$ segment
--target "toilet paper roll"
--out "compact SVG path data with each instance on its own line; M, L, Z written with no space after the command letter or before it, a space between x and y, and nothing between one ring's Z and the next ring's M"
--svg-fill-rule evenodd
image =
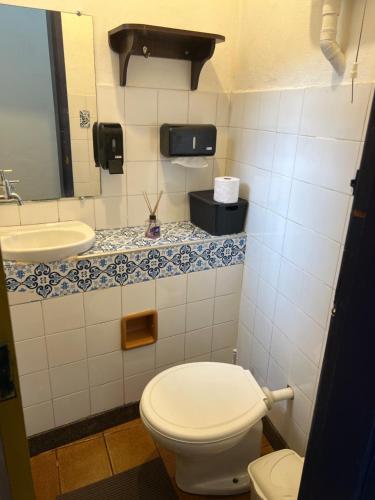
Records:
M223 177L216 177L214 183L214 201L222 203L235 203L238 201L239 193L240 179L236 177L225 176Z
M207 158L203 157L175 157L171 162L172 164L176 164L187 168L204 168L208 166Z

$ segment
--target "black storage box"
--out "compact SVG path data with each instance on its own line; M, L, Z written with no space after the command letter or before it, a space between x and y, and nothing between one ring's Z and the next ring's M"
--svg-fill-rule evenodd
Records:
M173 124L163 124L160 128L160 151L165 157L184 156L211 156L215 154L216 148L216 139L217 131L215 126L210 124L191 124L187 125Z
M248 201L243 199L239 198L237 203L230 203L226 204L217 202L213 200L214 190L207 190L203 191L189 192L190 210L190 214L191 222L202 229L213 235L221 236L222 235L239 233L243 231L244 224L248 205Z

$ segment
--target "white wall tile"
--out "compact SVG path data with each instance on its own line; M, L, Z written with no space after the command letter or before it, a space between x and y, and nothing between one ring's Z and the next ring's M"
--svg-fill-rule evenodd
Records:
M272 322L259 310L261 309L256 309L254 323L254 335L256 339L260 342L267 351L269 351L271 343L272 333Z
M130 377L125 380L125 404L138 401L141 399L142 393L145 387L149 381L153 378L155 373L153 370L147 372Z
M122 292L122 313L125 315L135 313L141 311L155 308L155 302L156 286L154 280L128 285L121 288Z
M291 186L291 182L290 178L283 176L272 174L268 195L268 208L282 216L286 217L288 210L290 195Z
M292 222L287 222L283 252L284 256L303 269L312 274L327 284L332 285L334 280L336 268L340 251L340 244Z
M44 334L44 328L41 301L10 306L10 311L14 340L17 341L43 336Z
M99 198L94 200L95 213L96 229L107 229L120 228L126 225L126 201L124 197L119 196L115 197Z
M240 292L242 283L243 268L243 264L239 264L230 266L218 268L217 271L216 284L215 295L225 295Z
M273 319L276 299L276 290L266 282L260 278L258 288L257 305L260 310L271 320Z
M294 398L291 406L292 418L302 430L307 433L309 431L311 411L311 402L299 389L295 388L294 391Z
M59 222L74 220L78 220L83 222L89 225L90 227L95 228L95 220L94 201L91 199L60 199L58 202Z
M203 168L187 168L186 177L186 192L194 191L207 190L213 188L213 163L212 159L207 159L208 166Z
M280 100L277 130L280 132L292 133L293 134L298 133L302 110L303 105L304 91L303 89L294 89L292 90L285 90L280 93Z
M83 293L77 293L69 295L45 300L42 301L43 312L46 334L55 333L67 330L72 330L78 328L83 327L85 323L83 303Z
M23 407L34 405L47 401L51 398L51 391L50 387L49 374L47 370L37 372L26 375L20 377L20 387Z
M187 301L192 302L201 300L213 297L215 293L216 269L211 269L209 270L190 273L187 276Z
M187 303L186 302L187 286L187 275L180 275L156 280L156 300L157 308L160 309L171 307Z
M156 345L156 367L158 367L184 360L184 353L185 335L177 335L172 337L166 338L161 338Z
M241 297L239 317L240 321L246 328L249 332L253 333L254 328L255 312L256 307L254 302L248 298L243 293Z
M255 153L252 163L256 166L267 170L271 170L273 165L274 153L276 141L276 133L272 132L264 131L258 131L256 135L256 146Z
M361 139L371 87L369 84L357 84L354 89L355 97L353 104L351 101L351 85L346 85L318 88L310 88L305 90L305 94L300 133L304 135L339 138L350 140L359 140Z
M8 226L19 225L20 223L20 218L19 207L16 205L7 205L5 204L0 206L0 226Z
M58 214L57 201L48 201L44 202L27 202L23 205L19 207L20 217L20 223L23 225L44 223L57 222L58 220Z
M317 366L308 359L298 348L294 348L292 352L291 359L291 366L290 379L293 386L297 385L300 390L312 401L314 397L314 393L317 380Z
M296 154L298 135L283 134L279 133L276 136L272 170L276 173L283 175L290 176L293 174L294 165Z
M153 89L146 89L131 87L125 87L125 121L127 125L157 125L157 91Z
M343 194L299 181L294 181L292 187L288 215L290 219L304 226L337 241L341 241L347 213L349 201L348 195Z
M278 328L274 326L272 331L271 352L272 357L273 357L284 372L289 373L292 360L293 346L291 342L286 335L283 334Z
M128 222L128 226L144 226L146 221L149 217L149 211L146 204L144 197L141 195L134 196L127 196L128 210L127 218ZM156 204L156 195L152 195L148 194L149 200L152 206Z
M260 277L273 287L276 288L278 283L279 273L280 268L281 256L269 248L263 245L262 251L262 255L260 269Z
M217 350L218 351L213 351L211 357L211 361L216 362L227 363L231 364L233 361L233 351L230 347L225 349Z
M157 160L158 154L158 127L150 126L127 125L125 130L127 147L126 152L126 157L127 161L148 161Z
M40 404L28 407L24 409L24 415L26 431L27 436L31 436L48 430L54 427L54 418L52 406L52 401L48 401Z
M188 115L188 91L168 90L159 90L158 95L158 124L169 123L187 123Z
M237 363L246 369L250 369L250 361L251 345L252 335L242 323L239 323L238 327L237 348Z
M87 325L91 325L116 319L121 318L121 287L113 287L112 288L96 290L91 292L84 293L84 303L86 323Z
M123 378L123 360L121 351L116 351L111 353L89 358L88 362L90 386L95 386L100 385Z
M238 316L239 310L240 294L231 294L229 295L221 296L215 298L214 315L214 324L224 323L230 321L235 321Z
M196 124L215 124L216 117L217 97L217 93L211 93L195 91L196 92L189 92L189 112L188 119L189 123Z
M127 191L128 195L141 195L144 191L148 194L153 194L157 193L157 162L148 162L144 161L142 162L127 162L126 166L127 172Z
M124 384L122 379L112 382L96 387L90 388L91 408L91 414L95 414L103 412L115 408L122 406L124 403Z
M107 171L101 169L100 173L101 181L101 197L118 197L127 195L126 187L127 165L125 164L124 170L124 174L111 174Z
M200 329L212 325L213 319L214 303L214 299L206 299L198 302L192 302L187 304L186 315L186 330L189 331Z
M184 305L164 309L158 312L158 334L159 340L168 337L180 334L185 332L185 324L186 306Z
M227 156L228 142L228 128L226 127L217 127L217 135L216 148L215 157L218 158L226 158Z
M128 350L124 351L123 355L124 371L124 376L129 377L137 374L146 372L155 369L155 344L146 346L135 349Z
M360 147L360 142L319 138L317 137L299 137L296 156L295 172L294 175L298 179L348 194L352 194L352 189L350 185L351 179L355 177L356 167L357 169Z
M115 320L86 327L86 337L87 353L88 357L96 356L102 354L119 350L121 349L121 331L120 320Z
M279 110L280 92L276 91L269 91L265 92L260 92L260 101L259 120L258 127L262 130L266 130L275 131L277 127L278 113Z
M158 216L162 222L174 222L179 221L186 220L187 202L187 195L184 193L165 193L162 197L159 205L158 212Z
M84 418L90 416L90 399L88 391L82 391L62 397L54 399L53 404L56 426L61 426Z
M242 93L232 93L230 103L230 110L229 127L242 127L244 122L243 123L244 113L244 107L246 96L246 94Z
M40 337L27 340L24 340L15 344L18 370L20 376L30 373L47 369L48 366L46 346L44 337Z
M54 398L63 396L87 389L89 385L88 378L88 368L86 359L78 362L57 367L50 370L50 376L52 393Z
M98 119L99 121L115 123L118 122L124 122L124 88L117 85L116 86L104 85L99 84L96 89L97 93Z
M217 104L216 125L219 126L228 126L229 122L230 102L230 94L223 93L219 93L218 96L217 100Z
M186 186L186 169L178 165L173 164L169 161L162 161L158 163L158 191L162 190L169 193L176 192L185 192Z
M230 347L232 348L236 345L237 335L237 323L234 321L232 321L213 326L212 349L214 351Z
M257 92L249 92L244 94L243 123L243 128L257 129L259 124L260 106L261 97L261 93Z
M206 327L192 332L188 332L185 337L185 359L191 358L205 354L211 352L212 334L213 330L212 327Z
M46 339L48 358L49 368L60 365L78 361L86 357L86 346L85 331L83 327L82 329L71 330L60 333L49 335Z
M254 337L253 337L251 353L250 357L251 365L251 369L258 373L263 380L263 381L267 381L268 363L269 356L267 351L259 341Z
M265 223L263 239L264 243L277 253L281 253L283 245L285 232L285 225L286 221L285 218L269 210L267 210L265 214Z

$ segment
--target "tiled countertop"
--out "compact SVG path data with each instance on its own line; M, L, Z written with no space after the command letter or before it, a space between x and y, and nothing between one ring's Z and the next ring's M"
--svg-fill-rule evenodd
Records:
M147 248L157 248L166 246L187 244L201 241L226 239L229 236L213 236L189 222L180 222L178 223L166 223L161 226L161 237L157 239L146 238L144 234L145 230L144 226L130 227L106 230L100 230L96 231L96 239L93 247L81 255L90 256L132 251L138 249L143 250ZM237 237L244 233L234 235ZM74 258L79 258L82 256L78 256Z
M242 233L231 235L213 236L188 222L162 224L162 237L156 240L144 238L144 226L136 227L97 231L94 246L85 253L64 260L45 263L26 263L5 261L6 283L9 292L33 292L41 299L111 287L128 285L140 282L242 263L245 257L246 245L246 234Z

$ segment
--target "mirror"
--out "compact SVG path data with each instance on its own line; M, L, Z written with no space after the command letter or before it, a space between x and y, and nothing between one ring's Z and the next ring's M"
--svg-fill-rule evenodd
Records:
M94 165L92 140L92 126L96 119L96 94L92 20L90 16L11 6L1 4L0 12L0 169L13 169L7 178L20 180L14 187L23 200L40 200L76 196L94 196L100 194L100 171Z

